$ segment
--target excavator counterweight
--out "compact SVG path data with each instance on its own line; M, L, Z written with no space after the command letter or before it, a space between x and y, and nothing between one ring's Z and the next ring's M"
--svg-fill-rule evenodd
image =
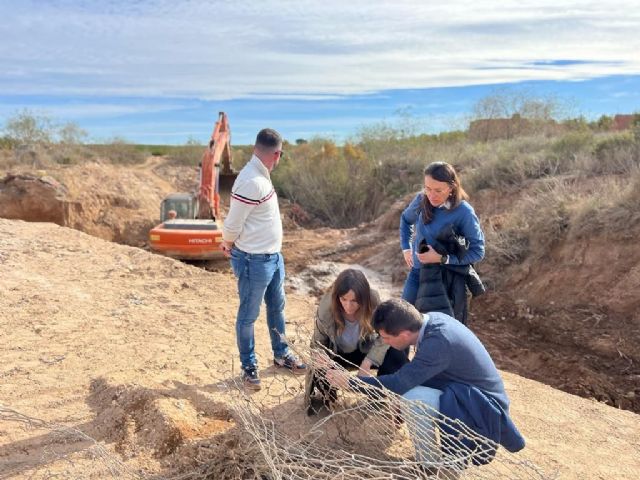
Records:
M220 216L221 191L229 193L237 175L232 169L232 157L230 141L230 131L227 117L224 112L220 112L210 140L200 163L199 184L196 191L192 193L173 193L163 199L160 211L161 223L151 230L149 236L149 244L152 250L171 257L181 259L211 259L223 257L220 245L222 238L222 222Z

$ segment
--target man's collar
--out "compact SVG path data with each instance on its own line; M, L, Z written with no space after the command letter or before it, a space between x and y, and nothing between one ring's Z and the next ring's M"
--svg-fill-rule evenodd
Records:
M422 340L424 336L424 332L426 328L429 321L429 314L425 313L424 315L423 313L423 323L418 335L415 346L417 351L417 349Z
M270 174L268 169L260 159L254 153L250 161L254 163L260 172L268 178L270 178Z

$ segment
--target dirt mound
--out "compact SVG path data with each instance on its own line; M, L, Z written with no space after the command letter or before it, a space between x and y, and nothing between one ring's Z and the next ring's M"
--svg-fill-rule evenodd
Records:
M27 221L40 221L51 222L61 225L65 225L66 220L69 216L69 209L73 206L68 200L69 193L67 188L50 176L38 176L30 174L7 174L0 182L0 217L11 219L19 219Z
M100 438L116 444L116 450L122 455L129 458L139 454L142 449L150 450L154 456L162 457L175 452L178 447L190 441L214 436L227 431L235 425L230 412L224 404L213 402L207 403L205 410L200 410L188 398L184 398L173 391L164 392L135 385L110 385L103 377L93 381L91 385L91 394L86 401L98 413L91 432L94 438Z
M25 169L7 174L0 182L0 217L30 221L52 222L62 226L68 226L103 239L129 245L142 246L146 243L149 230L159 222L160 202L167 194L178 191L187 184L192 184L188 191L194 190L197 176L194 167L174 167L164 164L165 160L151 157L145 165L127 168L108 164L90 163L79 165L51 167L37 174Z

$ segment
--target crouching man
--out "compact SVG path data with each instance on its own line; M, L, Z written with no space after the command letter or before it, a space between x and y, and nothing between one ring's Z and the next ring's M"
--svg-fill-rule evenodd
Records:
M387 389L409 400L411 420L408 424L416 452L416 459L427 464L438 465L442 459L466 458L463 463L486 464L493 459L498 443L513 453L524 448L525 441L509 417L509 401L501 378L488 352L473 332L460 322L445 314L436 312L421 314L405 300L391 299L380 304L373 314L372 324L384 342L400 351L414 344L416 352L412 360L392 374L375 377L360 374L358 378L367 384ZM342 370L332 369L327 372L327 379L334 387L356 390L361 383ZM449 423L437 422L443 417L459 420L476 433L492 441L488 442L472 435L456 435L457 429ZM435 429L436 422L441 430L439 446L436 440Z

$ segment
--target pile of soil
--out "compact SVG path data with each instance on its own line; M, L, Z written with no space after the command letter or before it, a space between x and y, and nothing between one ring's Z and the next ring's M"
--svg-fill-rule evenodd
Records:
M197 172L195 168L169 166L160 158L151 156L145 164L127 167L95 162L65 166L61 165L53 166L46 170L33 171L25 167L15 168L0 178L0 217L33 221L48 221L73 228L106 240L133 246L145 247L149 230L159 223L160 203L166 195L185 187L187 192L193 191L197 182Z

